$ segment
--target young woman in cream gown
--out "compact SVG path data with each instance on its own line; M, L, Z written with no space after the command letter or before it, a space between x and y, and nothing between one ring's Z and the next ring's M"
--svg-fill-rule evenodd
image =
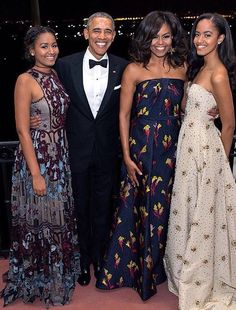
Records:
M206 13L197 18L191 33L191 54L188 75L190 80L186 92L186 104L185 115L178 140L177 159L170 214L167 245L164 259L168 280L169 290L179 296L179 310L193 310L197 309L212 310L236 309L236 185L228 162L235 126L235 118L232 91L235 87L235 57L232 38L227 21L219 14ZM215 106L218 108L222 126L221 132L216 128L206 110Z

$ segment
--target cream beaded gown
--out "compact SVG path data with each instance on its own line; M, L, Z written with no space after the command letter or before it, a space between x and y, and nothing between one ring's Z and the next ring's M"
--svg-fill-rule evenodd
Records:
M201 86L193 83L188 87L188 97L185 118L181 128L178 142L176 171L171 206L171 212L169 222L167 246L164 260L168 279L169 290L179 296L179 309L183 310L204 309L211 310L236 309L236 186L223 146L219 132L206 112L211 108L217 105L213 95Z

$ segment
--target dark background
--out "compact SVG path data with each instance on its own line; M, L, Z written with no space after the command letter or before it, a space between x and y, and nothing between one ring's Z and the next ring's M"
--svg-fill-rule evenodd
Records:
M236 0L90 0L65 0L67 1L59 0L39 0L41 15L42 19L52 18L59 19L72 18L76 18L90 15L96 11L105 11L109 13L114 17L129 15L132 16L137 15L142 16L153 10L169 10L177 13L181 13L185 11L189 11L201 13L205 11L219 11L217 12L225 11L236 10ZM30 6L31 0L0 0L0 10L2 18L13 18L18 19L19 17L26 18L30 18Z

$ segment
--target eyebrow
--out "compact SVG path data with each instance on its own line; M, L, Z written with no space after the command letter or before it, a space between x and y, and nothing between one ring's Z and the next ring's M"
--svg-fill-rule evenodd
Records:
M202 33L214 33L210 30L207 30ZM201 32L196 30L195 33L199 33Z
M50 45L57 44L57 41L52 41L54 42L42 42L38 44L40 45Z
M102 30L109 31L113 31L112 28L106 28L104 29L100 27L95 27L91 29L94 30Z
M171 35L171 32L167 32L162 34L161 35L162 36L167 35ZM159 35L157 32L156 36L160 36L160 33Z

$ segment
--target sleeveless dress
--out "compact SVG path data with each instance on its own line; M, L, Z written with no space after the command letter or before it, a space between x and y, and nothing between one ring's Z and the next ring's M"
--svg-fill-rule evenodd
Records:
M77 237L75 231L75 225L71 184L71 174L68 159L67 141L64 128L66 113L69 103L69 98L61 84L55 72L47 74L32 69L27 72L40 84L44 96L36 102L32 102L30 109L31 115L39 114L42 121L39 128L31 130L32 140L41 173L45 178L46 182L47 194L41 197L34 194L32 186L32 178L27 166L20 144L17 149L12 178L12 192L11 201L12 221L11 244L9 260L8 282L1 295L4 299L4 306L21 297L25 303L34 301L37 296L47 305L62 305L68 303L73 292L79 271L79 254L77 248Z
M139 187L133 187L127 175L126 167L122 163L121 174L120 191L111 240L105 259L105 263L96 286L106 290L125 286L134 288L144 301L156 293L156 285L166 280L163 264L163 257L166 243L170 201L175 165L175 156L180 125L180 105L183 93L184 80L176 79L162 78L143 81L137 85L133 105L130 134L130 156L142 171L143 175L139 177Z
M166 252L164 260L168 279L169 290L179 296L179 310L212 309L218 310L236 309L236 304L232 301L236 299L236 186L220 136L220 133L206 112L217 105L213 95L201 86L197 84L191 84L188 90L186 113L181 129L178 142L176 172L172 198Z

